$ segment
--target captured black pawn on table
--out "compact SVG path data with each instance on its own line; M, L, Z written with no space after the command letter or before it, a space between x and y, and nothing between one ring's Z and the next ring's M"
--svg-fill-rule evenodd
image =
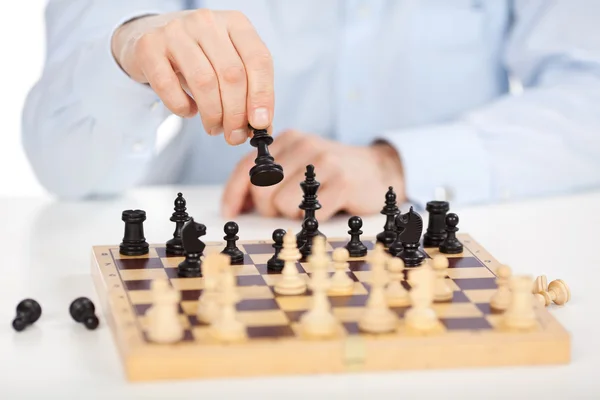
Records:
M24 299L17 305L16 310L16 316L12 323L14 329L19 332L24 330L27 326L31 325L37 321L40 317L42 312L41 307L38 302L32 299Z
M279 258L279 254L283 246L283 239L286 233L285 229L276 229L272 235L273 243L272 247L274 248L274 254L267 262L267 267L269 271L277 272L282 271L284 265L284 261Z
M189 216L186 210L186 201L183 197L182 193L178 193L174 203L174 212L169 220L176 223L175 230L173 234L173 238L166 242L166 253L170 255L183 255L184 251L182 239L182 230L185 223L189 220Z
M125 224L124 236L122 242L119 247L120 254L130 256L137 256L147 254L149 251L149 246L144 236L144 231L143 224L146 219L146 212L142 210L126 210L122 212L122 219Z
M440 245L439 249L441 253L448 254L458 254L463 252L463 246L461 242L456 238L456 233L459 229L457 226L459 222L459 217L454 213L448 213L445 219L447 236L443 242Z
M386 220L383 231L376 236L377 242L382 243L386 249L393 244L397 236L397 233L395 223L395 219L399 212L398 206L396 201L397 197L392 187L390 186L386 194L385 205L380 213L386 216Z
M319 235L318 228L318 222L316 218L311 217L304 220L302 226L305 233L304 239L304 243L299 250L305 260L312 252L313 238Z
M269 154L268 146L272 144L273 140L272 136L268 134L266 129L255 129L250 126L248 128L253 130L253 136L250 142L251 146L257 148L257 156L255 160L255 165L251 168L249 172L251 183L256 186L271 186L281 182L284 176L282 167L274 162L274 158Z
M358 216L351 216L348 221L348 227L351 229L347 232L350 234L350 241L346 244L345 248L348 250L350 257L362 257L367 255L367 248L360 239L360 235L363 233L361 229L363 224L362 219Z
M419 249L421 236L423 229L423 222L421 216L417 213L411 207L409 212L403 215L398 215L396 219L396 225L399 231L398 236L404 248L400 256L406 267L414 267L419 265L424 261L425 256Z
M449 209L449 203L445 201L429 201L426 206L426 210L429 214L429 221L427 229L423 239L423 247L439 247L446 237L446 226L445 219Z
M184 226L182 230L182 236L185 258L178 266L178 275L181 277L201 277L201 263L200 259L204 251L205 245L199 238L206 234L206 226L196 222L191 218Z
M224 226L224 231L225 235L223 238L226 242L226 247L220 252L229 256L231 264L239 264L243 263L244 255L242 251L237 247L236 242L239 238L237 234L239 231L239 227L237 223L233 221L228 221Z
M95 307L92 301L85 297L79 297L72 302L69 308L69 312L71 316L76 322L81 323L89 330L93 330L97 328L99 324L99 320L95 314Z
M299 206L300 209L304 211L304 216L303 221L309 218L316 218L315 212L321 208L321 205L318 200L317 192L321 184L316 179L315 169L313 165L307 165L305 175L305 179L300 184L303 194L302 202ZM301 230L296 236L297 247L301 248L305 241L305 230L303 226ZM325 237L317 228L316 234Z

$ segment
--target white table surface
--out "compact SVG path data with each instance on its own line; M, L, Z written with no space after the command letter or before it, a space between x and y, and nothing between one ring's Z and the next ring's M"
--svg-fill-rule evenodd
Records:
M97 331L88 331L70 319L68 310L69 303L78 296L87 296L98 304L90 273L90 248L94 245L119 243L124 232L120 212L131 207L147 210L145 233L149 242L160 243L171 237L174 226L169 220L176 191L182 190L188 202L188 212L208 227L207 240L221 240L224 221L219 214L220 188L161 188L137 190L117 200L82 203L59 203L48 198L30 199L0 199L0 284L0 399L43 398L59 399L120 398L204 399L211 398L303 398L314 392L317 398L436 398L440 399L527 398L545 399L600 398L600 328L597 295L600 281L600 192L557 198L452 210L459 214L461 232L469 233L501 262L511 265L515 272L536 275L545 274L551 279L562 278L572 290L572 301L562 308L552 307L552 312L572 334L572 362L565 366L474 369L254 378L132 384L125 380L120 360L109 329L103 318ZM245 216L238 218L241 239L268 239L275 228L298 227L299 222ZM39 322L20 333L13 332L11 325L17 302L30 296L40 302L43 312ZM347 216L320 225L327 236L345 236ZM364 218L365 235L374 235L383 228L384 216Z

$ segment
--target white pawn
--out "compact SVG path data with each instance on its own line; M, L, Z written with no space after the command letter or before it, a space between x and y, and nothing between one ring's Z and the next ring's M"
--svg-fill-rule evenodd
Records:
M312 274L310 284L313 294L311 300L312 301L310 310L303 314L300 319L300 326L303 332L307 337L318 338L327 338L335 335L338 324L336 319L331 310L331 306L327 297L327 292L331 283L328 276L327 267L330 261L325 249L325 239L321 236L317 236L313 239L312 254L308 260L311 266Z
M206 256L202 264L204 286L198 302L197 315L199 321L208 324L212 323L219 314L220 308L220 304L219 299L220 295L219 288L219 275L221 271L230 260L229 256L219 253L211 253Z
M501 265L496 271L497 275L496 282L498 288L491 298L490 301L490 307L493 311L497 312L501 312L506 310L510 304L511 298L511 292L509 286L510 278L512 273L510 267L505 265Z
M329 294L350 294L353 292L354 282L346 273L348 266L349 253L347 249L343 248L337 248L332 255L335 271L331 280L331 285L329 289Z
M168 281L164 279L153 280L151 285L152 307L147 311L146 316L148 320L148 337L152 342L164 344L179 342L183 337L184 331L178 310L178 306L180 299L180 293L169 285Z
M532 284L532 278L525 276L518 276L511 278L510 283L511 299L507 309L503 314L503 318L504 327L513 330L530 330L536 327L536 317L534 309L534 297L531 292Z
M432 268L426 263L420 268L414 270L410 272L411 289L410 294L412 306L405 315L406 324L409 329L424 333L437 331L441 329L441 325L432 306L434 299L435 274Z
M369 260L371 267L371 288L365 311L359 321L359 328L365 332L374 333L381 333L390 332L396 329L398 322L398 316L390 310L386 302L385 287L389 279L385 267L387 257L382 244L378 243L370 255Z
M387 287L386 296L388 305L392 307L402 307L410 305L410 299L409 294L402 284L404 273L403 273L405 266L402 259L395 257L390 257L388 260L388 269L390 280L390 282Z
M296 238L291 229L288 229L283 240L283 247L279 254L279 259L284 260L284 267L281 274L281 278L275 285L274 289L276 293L284 295L296 295L304 293L306 291L307 287L306 281L300 276L296 267L296 262L302 258L302 256L297 247Z
M240 298L236 290L236 277L228 264L220 274L220 284L221 288L220 305L220 310L219 314L212 324L210 329L213 336L223 342L235 342L247 339L246 327L237 317L236 305Z
M452 300L453 296L453 289L449 286L448 281L446 278L449 266L449 262L446 256L440 255L436 255L432 261L432 266L436 276L435 280L434 289L434 301L441 302Z

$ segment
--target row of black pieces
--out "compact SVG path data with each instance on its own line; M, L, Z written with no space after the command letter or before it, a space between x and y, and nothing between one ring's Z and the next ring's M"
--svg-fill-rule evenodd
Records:
M70 304L69 311L70 315L76 322L81 323L89 330L93 330L97 328L99 324L99 320L95 314L95 307L92 301L85 297L79 297ZM30 298L21 301L17 306L16 311L16 316L12 323L13 328L18 332L22 331L28 326L32 325L41 317L42 311L40 304L36 301Z

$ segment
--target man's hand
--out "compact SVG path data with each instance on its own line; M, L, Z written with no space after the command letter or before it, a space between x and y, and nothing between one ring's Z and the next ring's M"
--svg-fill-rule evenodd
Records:
M395 150L387 144L379 144L371 146L349 146L315 136L303 134L297 131L287 131L278 136L270 148L271 153L284 170L285 178L280 184L270 187L256 187L250 184L248 177L248 170L254 163L255 153L249 154L237 165L225 188L222 201L223 213L227 218L231 218L254 207L260 214L269 217L283 216L289 218L298 218L303 215L298 206L302 199L302 193L299 183L304 180L306 165L314 164L317 178L321 185L317 195L322 208L317 214L320 221L327 220L340 210L356 215L367 215L381 211L388 186L394 186L399 202L405 201L403 175L401 162Z
M139 18L123 25L113 33L112 48L115 59L124 71L133 79L141 83L148 83L172 112L183 117L191 117L199 112L206 132L212 135L224 133L228 143L235 145L245 142L249 134L248 121L256 129L266 129L270 126L274 111L273 76L273 65L270 53L247 18L242 13L235 11L213 11L202 9ZM194 97L189 97L184 88Z

